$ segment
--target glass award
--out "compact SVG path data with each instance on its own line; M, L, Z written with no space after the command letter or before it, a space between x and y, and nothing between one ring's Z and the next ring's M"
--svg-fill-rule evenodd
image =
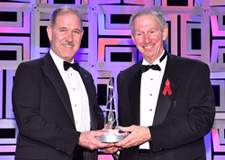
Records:
M117 113L116 112L114 98L114 79L112 78L110 78L108 86L108 92L106 108L105 121L104 120L105 126L104 124L104 129L100 131L104 132L104 135L97 138L102 142L105 143L114 143L119 142L127 136L127 133L125 133L119 130L118 127L119 126L118 123Z

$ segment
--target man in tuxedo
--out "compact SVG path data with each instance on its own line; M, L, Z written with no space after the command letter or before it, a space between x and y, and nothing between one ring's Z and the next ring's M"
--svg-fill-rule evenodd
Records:
M210 73L208 65L200 61L183 58L170 54L163 48L163 41L167 39L168 30L165 19L163 14L153 9L143 8L132 15L130 19L131 36L139 51L142 53L143 59L127 69L121 72L118 76L117 82L118 92L118 109L119 119L120 129L129 133L127 137L113 147L102 150L108 153L113 153L120 149L119 160L206 160L204 137L210 130L214 120L215 112L214 99L210 79Z
M51 50L42 58L20 64L16 72L12 95L13 108L19 131L16 150L15 159L32 160L44 159L49 160L97 160L97 149L111 146L108 144L103 144L95 138L104 134L93 130L102 129L104 124L104 119L102 111L97 102L96 91L91 74L74 62L74 57L80 46L83 33L82 18L78 10L71 7L65 6L55 10L52 15L49 26L47 28L48 37L51 43Z

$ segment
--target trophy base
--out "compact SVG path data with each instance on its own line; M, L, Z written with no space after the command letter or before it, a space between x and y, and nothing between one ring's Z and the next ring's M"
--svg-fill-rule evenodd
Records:
M98 137L98 140L102 142L103 143L115 143L119 142L124 139L127 135L127 133L116 133L112 132L108 131L110 132L104 132L106 133L102 136Z

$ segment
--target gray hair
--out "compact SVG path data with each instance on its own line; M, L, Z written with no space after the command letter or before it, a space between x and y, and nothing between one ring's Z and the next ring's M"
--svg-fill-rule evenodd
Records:
M130 16L130 20L129 22L130 28L132 32L133 35L134 33L134 29L133 27L135 18L139 17L137 16L152 14L157 16L162 33L164 29L164 28L166 25L166 19L165 15L160 12L153 9L147 8L143 8L139 10L132 14L131 18Z
M72 13L74 14L79 18L81 26L81 30L83 30L83 27L82 18L81 14L77 8L73 8L69 6L63 6L63 7L56 9L52 14L50 21L50 27L53 28L55 27L56 19L58 16L63 15L68 13Z

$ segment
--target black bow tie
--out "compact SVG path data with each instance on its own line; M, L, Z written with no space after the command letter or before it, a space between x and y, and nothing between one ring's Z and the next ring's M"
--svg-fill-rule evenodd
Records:
M158 64L156 65L141 65L140 68L142 72L142 73L148 71L150 69L161 71L161 69L159 65Z
M150 69L161 71L161 69L159 65L157 64L155 65L141 65L140 68L142 73L148 71ZM162 57L161 57L159 61L160 61L160 63L164 60L167 54L166 53L165 51Z
M72 63L72 64L65 61L64 60L64 64L62 65L64 65L64 69L65 71L69 69L69 67L71 67L75 70L79 72L80 68L79 64L77 63Z

